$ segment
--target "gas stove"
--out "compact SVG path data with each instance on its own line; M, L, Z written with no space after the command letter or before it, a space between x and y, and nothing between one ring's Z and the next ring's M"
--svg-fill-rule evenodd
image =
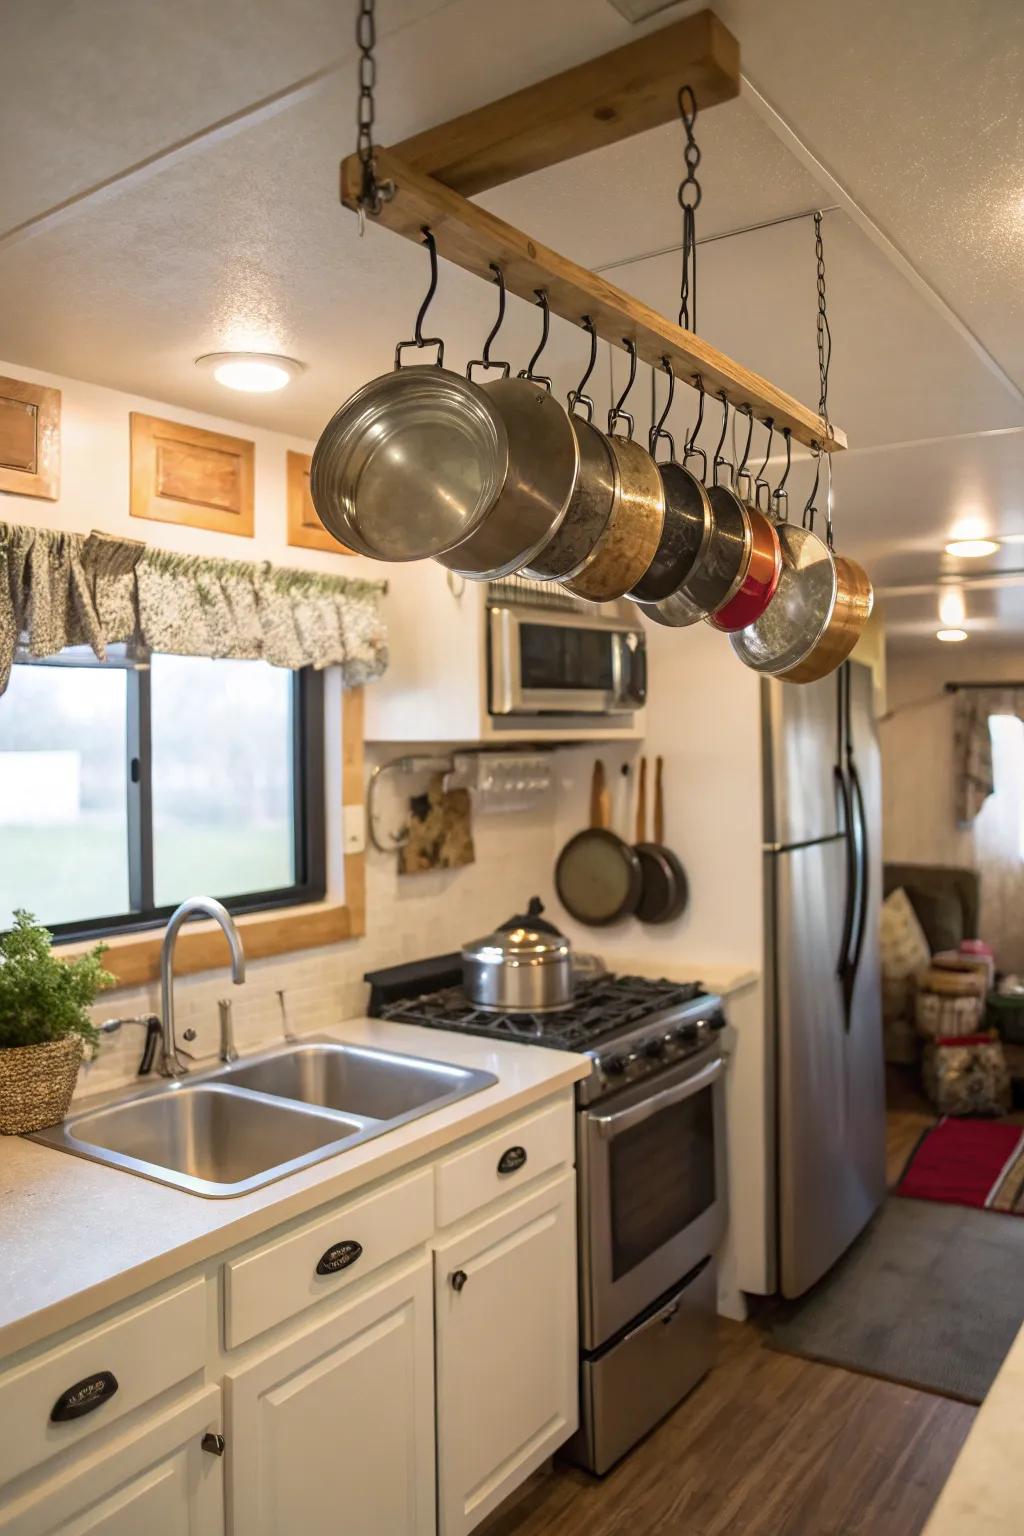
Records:
M494 1012L476 1007L457 984L371 1006L370 1012L392 1021L579 1052L592 1058L592 1076L576 1085L579 1104L590 1104L642 1079L650 1078L709 1048L725 1023L721 1000L697 984L604 973L577 977L575 1001L567 1008L545 1013Z

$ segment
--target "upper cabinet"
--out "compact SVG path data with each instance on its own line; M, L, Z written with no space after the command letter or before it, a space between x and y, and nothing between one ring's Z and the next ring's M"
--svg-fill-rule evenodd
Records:
M387 673L366 692L366 740L384 742L510 743L642 739L645 712L627 701L645 690L644 648L634 640L614 637L643 634L642 621L631 603L600 610L599 626L580 644L567 635L562 655L554 658L540 644L539 626L553 619L553 627L574 631L573 613L588 625L598 613L595 605L560 597L557 587L533 594L541 605L509 601L516 584L468 582L428 561L382 565L366 562L366 574L387 580L383 611L388 629L389 663ZM535 643L534 678L520 675L518 648L496 615L511 608L529 624L532 614L538 621L526 643ZM508 674L511 669L520 685L545 699L522 710L509 709ZM624 704L613 712L579 709L583 694L619 697ZM558 695L575 694L572 711L557 708ZM584 687L561 687L566 680Z

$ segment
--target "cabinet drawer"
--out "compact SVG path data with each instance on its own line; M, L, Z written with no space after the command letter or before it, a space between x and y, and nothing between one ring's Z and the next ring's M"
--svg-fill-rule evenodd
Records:
M114 1422L139 1405L204 1368L206 1339L205 1280L196 1279L178 1290L125 1313L96 1328L75 1337L0 1378L0 1424L4 1425L0 1452L0 1476L5 1482ZM64 1412L71 1416L54 1422L51 1416Z
M391 1260L427 1241L433 1231L432 1172L428 1168L365 1198L342 1207L256 1249L240 1259L225 1263L225 1345L232 1349L360 1279Z
M448 1226L500 1196L563 1164L571 1165L573 1161L574 1115L571 1098L567 1098L511 1122L491 1135L439 1162L436 1167L436 1220L439 1227Z

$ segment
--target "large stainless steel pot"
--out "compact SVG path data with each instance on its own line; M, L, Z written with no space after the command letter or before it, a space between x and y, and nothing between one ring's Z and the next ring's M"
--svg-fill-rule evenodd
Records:
M494 933L465 945L462 950L463 986L468 998L482 1009L495 1011L543 1012L557 1010L570 1005L573 997L572 953L570 943L541 917L542 905L536 897L531 900L527 914L512 918Z
M462 541L434 556L442 566L471 579L496 579L523 568L550 540L562 524L576 491L580 467L580 450L577 437L566 411L542 384L527 378L504 378L484 384L482 390L497 411L505 429L507 451L495 465L495 491L490 503Z
M825 541L809 529L782 520L776 526L783 561L778 588L763 614L751 625L729 637L734 651L746 665L763 674L794 679L828 629L837 602L838 582L835 562Z
M587 420L571 412L569 418L577 438L580 459L578 476L568 508L553 536L523 570L524 577L537 580L565 580L575 575L585 567L593 555L611 516L617 493L617 472L605 436Z

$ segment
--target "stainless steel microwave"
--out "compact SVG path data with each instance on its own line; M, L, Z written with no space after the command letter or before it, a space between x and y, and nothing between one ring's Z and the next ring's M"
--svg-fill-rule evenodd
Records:
M506 582L488 598L488 644L489 710L492 716L584 715L593 717L629 714L643 707L647 697L646 648L642 623L629 603L599 606L543 594L537 598L524 582L521 593Z

